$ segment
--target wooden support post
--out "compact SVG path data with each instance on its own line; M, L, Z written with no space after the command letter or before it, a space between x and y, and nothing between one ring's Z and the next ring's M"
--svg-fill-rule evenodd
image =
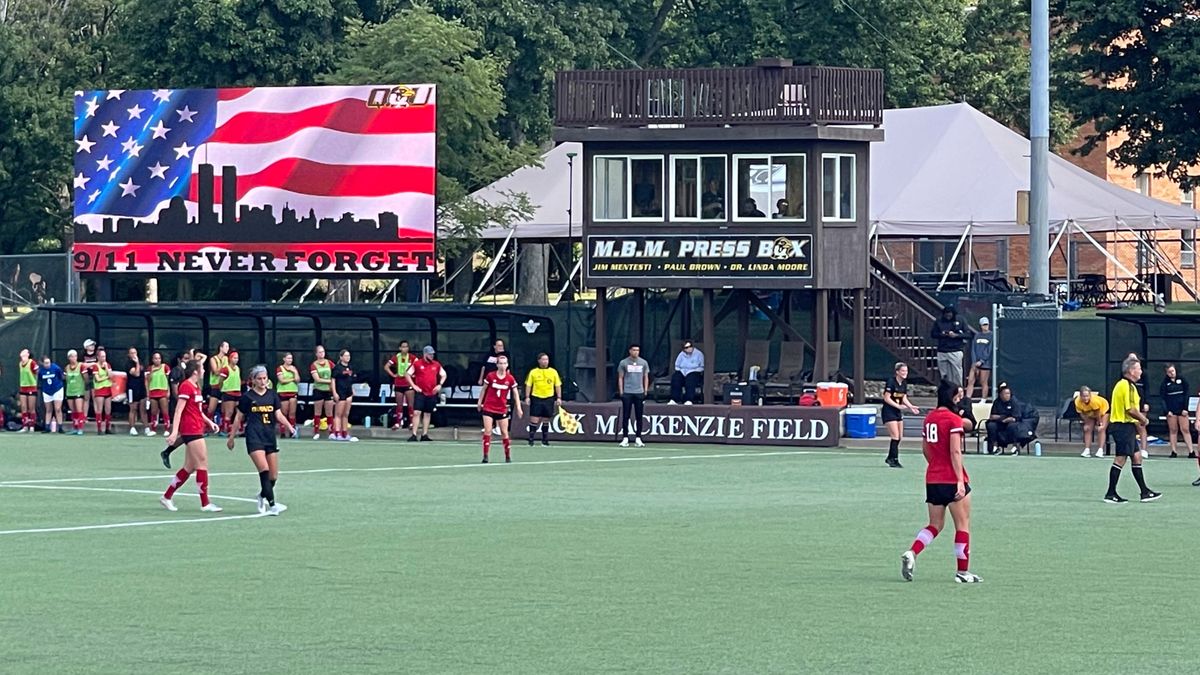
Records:
M692 310L689 289L681 289L679 298L680 308L680 336L682 340L696 339L692 333Z
M743 378L748 378L749 374L740 371L745 362L747 345L749 338L749 316L750 305L747 299L749 292L741 291L735 291L736 296L737 326L737 342L741 349L737 369L737 381L742 381Z
M645 290L640 288L634 289L633 296L634 307L632 317L632 337L634 342L645 347L644 343L645 339L644 330L645 302Z
M715 351L715 330L713 310L714 290L704 288L702 302L702 338L705 364L703 378L703 403L708 406L713 403L714 372L716 356Z
M816 301L814 311L814 338L813 342L815 353L815 361L813 378L814 382L824 381L829 376L827 358L829 337L828 324L828 310L829 290L820 288L816 293Z
M596 363L595 384L596 388L593 397L593 402L602 403L608 401L607 380L607 343L606 288L596 288L595 322L595 355Z
M853 335L854 341L853 352L854 386L855 404L865 404L865 356L867 335L866 330L865 289L860 288L854 290L854 316Z

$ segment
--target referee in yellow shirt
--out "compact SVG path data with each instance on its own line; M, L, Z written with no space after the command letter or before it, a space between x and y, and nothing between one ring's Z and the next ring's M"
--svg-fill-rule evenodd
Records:
M1104 501L1110 503L1123 503L1128 501L1117 494L1116 487L1127 458L1131 457L1133 462L1132 473L1141 491L1141 502L1149 502L1160 498L1161 494L1149 489L1144 480L1141 455L1138 442L1138 424L1144 425L1148 424L1135 383L1141 379L1142 367L1137 358L1130 356L1122 364L1122 379L1117 382L1112 390L1110 417L1110 432L1115 444L1114 462L1110 469L1109 484Z
M561 406L562 392L562 381L557 371L550 366L550 359L547 353L539 353L537 360L537 367L529 372L525 381L525 406L529 411L530 419L527 425L528 437L528 444L533 447L535 430L540 428L542 446L549 446L548 436L550 421L557 413L557 408Z

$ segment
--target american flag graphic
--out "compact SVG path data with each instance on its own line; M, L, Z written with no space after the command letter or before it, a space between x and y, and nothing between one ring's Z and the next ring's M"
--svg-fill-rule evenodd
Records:
M141 242L205 244L215 250L268 252L281 259L286 242L344 243L364 254L363 240L377 241L372 248L388 252L432 249L435 226L436 146L436 98L433 84L183 90L104 90L75 92L73 197L77 241L130 251L136 242L136 271L148 270L151 250ZM205 249L188 244L177 251ZM423 243L416 247L400 245L403 241ZM211 264L204 270L228 268ZM92 271L135 271L96 268ZM369 226L369 236L358 236Z

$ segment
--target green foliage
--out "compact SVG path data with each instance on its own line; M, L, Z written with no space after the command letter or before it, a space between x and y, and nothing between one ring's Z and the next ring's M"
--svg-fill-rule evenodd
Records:
M452 255L476 243L479 230L490 223L511 224L511 218L528 211L528 202L514 202L492 208L468 199L467 195L533 160L533 149L523 146L512 148L499 134L498 121L504 113L504 92L501 83L506 68L503 61L481 49L481 34L458 22L444 19L423 8L403 10L382 24L357 26L351 33L345 57L338 62L333 73L321 80L331 83L368 82L430 82L438 85L438 193L442 216L454 224L442 230L439 239L442 255Z
M1089 152L1111 134L1124 132L1129 138L1108 154L1120 164L1143 170L1158 166L1171 179L1187 187L1200 186L1200 174L1193 168L1200 163L1200 20L1200 7L1195 0L1165 0L1151 3L1132 0L1058 0L1057 10L1063 20L1063 29L1077 47L1067 65L1078 76L1063 94L1081 119L1095 121L1095 132L1087 136L1082 152Z

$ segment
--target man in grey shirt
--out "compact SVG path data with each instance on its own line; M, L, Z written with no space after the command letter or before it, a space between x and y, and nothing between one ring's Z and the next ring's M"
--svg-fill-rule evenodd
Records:
M629 427L631 420L634 426L635 442L636 447L645 447L641 437L643 427L644 401L649 385L649 363L640 357L640 345L632 344L628 352L629 356L620 362L617 369L617 379L618 393L622 403L621 425L622 437L620 447L629 447Z

